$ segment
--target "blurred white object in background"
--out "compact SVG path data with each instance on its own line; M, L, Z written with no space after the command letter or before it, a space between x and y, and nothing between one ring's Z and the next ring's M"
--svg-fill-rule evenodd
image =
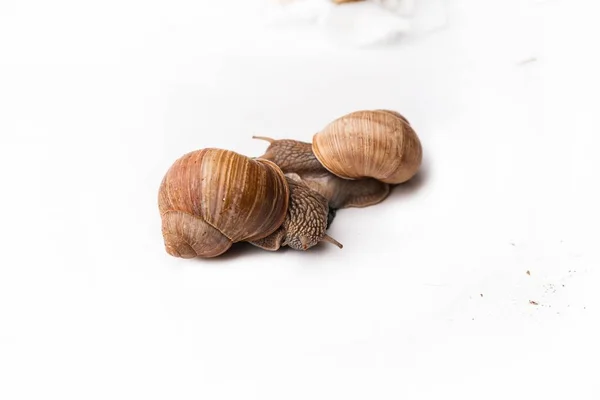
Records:
M331 0L266 0L265 15L267 25L273 27L288 27L302 25L307 25L320 29L324 36L338 44L359 47L390 41L402 35L414 35L428 32L443 27L446 23L446 15L443 0L367 0L340 4L336 4Z

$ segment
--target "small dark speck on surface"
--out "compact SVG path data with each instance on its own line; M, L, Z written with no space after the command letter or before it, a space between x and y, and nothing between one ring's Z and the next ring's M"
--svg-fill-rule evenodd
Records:
M480 297L483 297L483 294L480 294Z
M528 269L526 272L527 275L531 275L530 271Z
M513 247L516 246L515 243L511 242L510 243Z
M531 300L529 300L529 303L533 305L539 305L539 303L535 301Z

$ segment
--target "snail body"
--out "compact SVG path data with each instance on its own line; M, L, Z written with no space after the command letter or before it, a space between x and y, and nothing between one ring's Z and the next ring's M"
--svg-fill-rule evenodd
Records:
M232 151L213 148L202 149L188 153L176 160L166 173L160 185L158 199L165 250L174 257L191 258L197 257L210 258L224 254L235 242L246 242L266 250L275 251L284 246L299 250L306 250L323 241L342 247L338 242L325 233L338 208L365 207L379 203L389 195L392 186L408 181L417 173L422 161L422 148L418 137L407 120L397 112L386 110L352 112L335 120L314 135L311 143L285 139L277 140L265 137L255 137L270 142L266 152L260 157L250 158Z
M162 224L162 231L166 252L173 256L185 258L202 257L216 257L226 252L234 243L244 241L267 250L274 251L286 245L296 249L305 250L324 240L342 246L326 234L329 207L326 199L309 188L294 175L286 176L274 162L262 159L252 159L232 151L210 148L188 153L176 160L164 176L159 189L158 203Z
M422 161L422 148L419 138L407 120L399 113L388 110L370 110L350 113L335 120L313 136L312 144L288 139L280 140L257 136L254 137L271 142L265 153L259 158L272 161L281 168L284 173L296 173L311 188L326 197L333 208L364 207L379 203L389 195L392 186L408 181L417 173Z

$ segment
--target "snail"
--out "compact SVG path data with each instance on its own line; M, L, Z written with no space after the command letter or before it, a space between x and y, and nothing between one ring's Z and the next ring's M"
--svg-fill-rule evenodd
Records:
M350 113L335 120L313 136L312 143L286 139L277 140L263 136L253 136L253 138L268 141L269 145L265 153L258 158L273 161L285 173L295 173L309 187L324 196L333 210L351 207L364 207L380 203L390 194L391 186L403 183L411 179L418 171L422 162L422 145L417 135L406 118L394 111L386 110L365 110Z
M325 233L331 218L327 200L317 192L311 189L294 173L284 174L276 164L268 160L250 158L232 151L213 148L208 148L187 153L174 162L161 181L158 198L158 204L162 225L162 233L166 252L174 257L189 258L199 257L210 258L224 254L234 243L243 241L272 252L285 245L298 250L306 250L323 241L332 243L342 249L341 244Z

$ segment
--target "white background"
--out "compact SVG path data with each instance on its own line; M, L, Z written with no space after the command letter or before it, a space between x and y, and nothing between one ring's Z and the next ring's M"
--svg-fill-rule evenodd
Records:
M409 39L394 47L366 50L331 48L311 32L268 33L252 15L249 1L0 1L0 167L2 182L0 237L0 399L438 399L452 396L463 399L598 399L599 316L598 269L600 145L597 2L591 0L519 1L449 0L447 28ZM341 210L329 233L345 245L342 251L326 243L308 252L284 251L272 253L241 245L223 257L208 261L175 259L164 252L156 202L158 186L167 167L183 153L206 146L226 148L252 156L261 154L267 143L251 140L252 134L307 140L328 122L352 110L392 108L409 118L423 141L425 158L421 176L396 190L384 203L370 208Z

